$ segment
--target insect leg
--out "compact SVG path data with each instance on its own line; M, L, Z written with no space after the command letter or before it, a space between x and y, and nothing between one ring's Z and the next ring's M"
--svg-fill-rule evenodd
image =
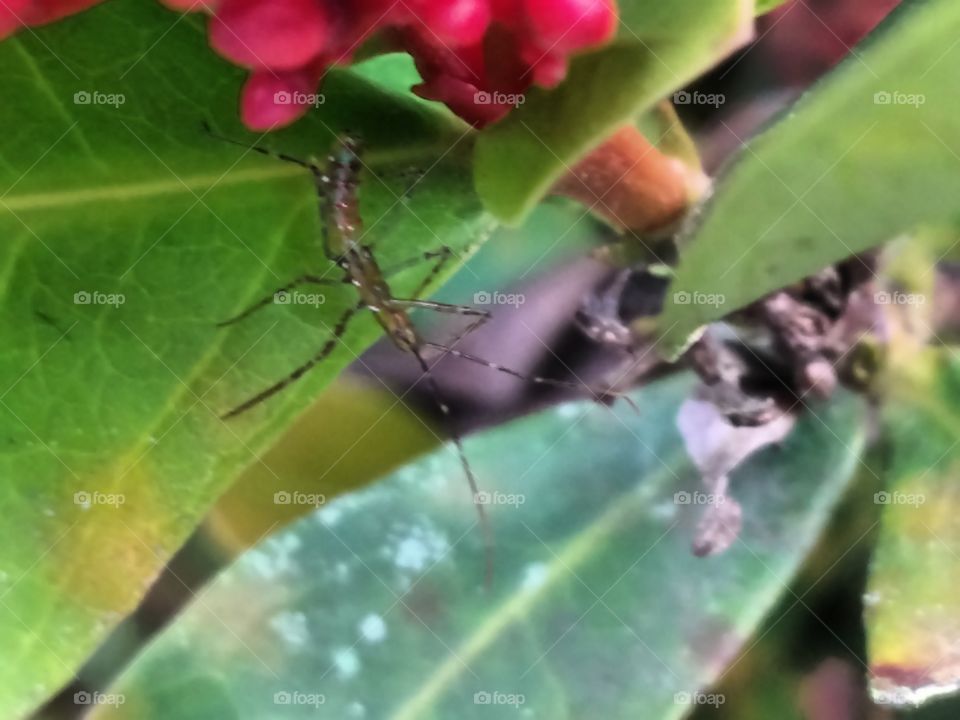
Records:
M423 341L423 345L464 360L511 376L521 380L535 384L587 392L598 402L603 402L610 399L622 399L635 410L639 410L628 394L613 390L598 391L581 382L550 378L523 373L510 368L474 355L466 353L444 344L427 341ZM457 336L454 344L468 333L464 332Z
M448 434L456 449L462 467L466 476L471 494L471 498L476 510L483 535L485 550L485 587L490 588L492 584L493 574L493 557L494 547L492 530L485 506L479 502L480 492L477 480L465 451L460 433L453 426L450 408L444 400L438 384L432 374L430 366L418 348L410 348L411 352L419 364L434 402L444 417L448 430Z
M393 303L398 306L407 309L425 309L444 314L453 314L474 317L484 317L484 322L492 317L489 311L483 310L469 306L452 304L433 301L413 299L394 299Z
M420 345L408 349L419 364L432 399L446 421L449 436L455 447L466 477L481 528L485 550L485 587L489 589L492 585L494 565L494 550L493 535L486 509L479 501L479 485L463 446L462 438L454 425L450 408L444 400L441 390L422 351L424 345L421 340ZM400 308L424 307L436 311L475 316L477 319L471 323L467 331L461 332L461 337L490 319L488 312L473 308L419 300L392 300ZM448 247L443 247L438 251L423 253L422 258L439 257L438 261L413 294L413 298L418 298L452 255L452 250Z
M337 322L330 337L325 343L318 353L283 379L223 415L221 419L226 420L237 416L243 413L280 392L300 378L310 370L328 357L335 348L345 331L351 319L363 306L358 304L344 312Z
M442 267L454 254L453 249L447 246L442 246L436 250L426 251L414 257L401 261L390 267L383 269L384 276L388 277L423 262L438 259L441 261L435 264L429 276L420 284L424 289L440 271ZM422 293L423 289L414 294L415 297Z
M636 405L628 395L615 391L596 392L582 383L525 374L507 367L458 350L453 347L465 337L491 319L491 314L487 311L468 306L420 300L394 300L398 306L410 308L421 308L443 313L477 317L478 319L454 337L454 341L449 345L438 343L423 341L422 345L508 375L532 383L581 391L586 390L599 402L611 398L622 398L636 410ZM433 272L427 279L427 283L437 273Z
M253 145L221 135L215 132L205 120L201 125L207 134L216 139L272 158L295 164L309 170L315 174L323 172L315 163L280 152L275 151L261 146Z
M423 300L419 299L430 283L439 273L444 265L455 254L450 246L443 246L439 249L425 252L419 257L408 260L403 265L412 265L422 260L439 258L438 262L434 263L429 274L420 283L412 295L412 299L393 299L394 305L409 309L426 309L445 314L454 314L478 318L468 325L456 338L456 343L470 333L476 330L492 318L491 314L487 311L468 306ZM404 266L395 266L388 272L394 272L404 269Z
M338 280L327 278L322 278L310 275L304 275L275 290L236 316L217 323L218 328L232 325L245 319L259 310L275 302L277 295L285 293L301 285L308 284L327 286L344 284L344 280Z
M421 282L413 293L413 298L419 298L426 290L431 283L441 272L453 256L452 251L440 256L438 261L433 266L430 272Z

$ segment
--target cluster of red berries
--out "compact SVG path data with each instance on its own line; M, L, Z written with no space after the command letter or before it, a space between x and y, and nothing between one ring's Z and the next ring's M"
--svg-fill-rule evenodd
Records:
M241 102L243 121L253 129L267 129L293 122L321 98L315 91L328 67L349 63L361 45L374 34L412 55L425 81L414 90L423 97L445 103L458 115L478 127L498 119L523 100L523 92L533 85L552 87L564 79L570 54L603 44L613 36L618 19L614 0L351 0L163 0L167 5L183 10L205 10L212 14L209 30L210 43L219 54L251 71Z
M480 7L478 19L469 32L440 36L429 22L424 28L415 26L405 33L405 47L414 58L425 82L415 90L423 97L445 103L459 116L478 127L497 120L523 101L523 94L530 86L553 87L565 78L570 55L607 43L616 32L617 14L614 0L469 0L444 6L451 11L456 4Z
M532 86L553 87L565 78L570 55L608 42L615 33L618 18L614 0L350 0L162 0L169 7L183 11L202 11L210 14L209 37L212 47L226 59L251 70L240 101L243 120L251 129L268 129L292 123L323 97L315 91L330 66L348 64L361 45L376 33L393 48L410 52L424 80L413 90L423 97L445 103L459 116L478 127L497 120L524 101L524 92ZM22 27L47 23L91 6L102 0L0 0L0 39Z

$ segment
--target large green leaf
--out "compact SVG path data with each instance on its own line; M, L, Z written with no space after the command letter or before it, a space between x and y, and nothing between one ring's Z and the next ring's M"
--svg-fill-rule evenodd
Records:
M866 600L872 692L879 701L907 706L960 689L960 603L956 591L960 565L960 527L956 521L960 507L960 486L956 481L960 463L957 439L960 434L960 414L956 411L960 395L960 366L955 349L936 348L913 354L908 363L899 364L885 412L889 432L890 458L887 487L875 500L884 507L881 537L874 557Z
M921 223L943 221L955 216L960 206L960 100L956 93L956 68L960 55L954 29L960 21L960 5L950 0L905 1L871 41L805 97L771 129L749 144L723 179L687 241L662 319L667 351L681 347L696 328L845 257L872 248Z
M646 388L635 396L641 412L582 403L565 405L468 439L466 446L488 498L497 550L494 588L482 590L484 547L456 456L448 447L272 536L227 571L150 646L103 697L125 703L98 707L96 718L217 718L314 717L321 697L323 716L426 719L516 717L510 696L531 716L556 718L609 717L680 718L690 710L682 693L702 691L716 680L785 588L853 476L863 441L861 403L848 395L803 417L784 445L759 453L733 474L733 491L745 510L743 535L726 554L701 560L689 550L700 507L678 504L676 493L698 488L698 474L688 461L672 416L692 383L682 376Z
M750 36L754 9L753 0L676 0L668 4L651 0L625 0L620 3L620 29L614 44L602 50L574 60L567 79L554 90L531 89L524 102L504 120L484 131L477 140L475 164L476 186L487 207L502 221L517 225L560 177L585 154L608 137L617 127L631 122L653 104L708 69Z
M0 390L0 489L0 645L5 653L0 679L0 715L17 718L71 676L78 664L131 607L219 494L261 452L338 371L379 335L370 317L351 325L342 347L295 389L228 423L217 418L317 352L340 314L355 302L349 287L302 289L307 293L326 292L322 306L272 307L227 331L214 325L305 271L332 272L319 250L316 197L308 172L208 138L201 130L202 120L245 139L234 116L243 73L213 56L197 18L179 19L154 2L115 0L68 20L0 43L5 98L0 111L0 271L3 386ZM472 192L464 126L420 103L344 72L333 72L325 85L326 103L296 128L268 141L295 154L325 156L334 133L346 127L362 133L370 148L360 191L367 227L386 266L444 243L459 249L483 237L491 223ZM409 292L429 271L418 266L396 278L398 294ZM407 198L411 166L429 171Z

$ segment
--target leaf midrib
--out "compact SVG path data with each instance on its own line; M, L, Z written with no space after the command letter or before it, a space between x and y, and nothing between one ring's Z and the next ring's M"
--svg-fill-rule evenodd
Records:
M171 195L190 194L196 196L199 191L212 191L222 186L252 184L295 177L309 178L309 172L298 166L276 161L264 166L230 170L217 173L177 176L169 179L153 181L132 181L120 179L118 183L99 186L58 190L49 192L16 194L9 196L0 193L0 211L6 210L10 212L42 210L102 202L122 202ZM364 164L370 170L394 164L420 160L431 155L433 149L432 145L416 145L395 149L368 151L364 156ZM432 163L431 167L441 162L437 160Z
M302 169L279 165L275 167L253 168L232 171L227 173L196 175L156 181L127 183L39 193L30 193L8 198L0 197L0 207L12 212L49 209L100 202L118 202L178 194L197 194L197 191L212 190L220 186L238 185L305 175Z

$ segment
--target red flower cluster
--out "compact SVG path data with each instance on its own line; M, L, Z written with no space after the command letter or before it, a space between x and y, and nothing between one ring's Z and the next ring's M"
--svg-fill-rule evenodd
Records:
M534 84L551 88L565 77L569 55L607 42L614 35L617 19L615 0L351 0L163 0L169 6L183 10L206 10L213 13L209 30L211 44L223 57L252 70L241 101L243 121L253 129L267 129L293 122L320 98L315 93L325 71L332 65L348 64L361 44L377 32L393 39L398 47L412 53L425 82L414 90L426 98L441 101L470 123L480 126L498 119L523 100L523 92Z
M49 23L71 14L78 12L96 4L102 0L0 0L0 39L21 28Z
M569 56L612 39L618 19L614 0L349 0L161 0L171 8L183 11L204 11L212 15L209 27L210 43L219 54L251 71L241 102L242 120L253 129L268 129L292 123L323 98L315 93L325 71L333 65L348 64L361 44L377 32L392 39L397 48L411 53L425 82L413 89L422 97L443 102L465 120L479 127L499 119L524 100L523 93L532 86L553 87L565 77ZM22 27L47 23L91 6L102 0L0 0L0 39Z
M458 0L444 8L452 12L455 6L468 5L482 7L484 12L469 33L441 35L429 20L404 32L405 48L411 53L425 82L414 90L423 97L445 103L459 116L479 127L501 118L524 100L523 94L532 84L548 88L559 84L566 75L569 57L575 53L604 44L611 39L616 30L617 14L614 0Z

